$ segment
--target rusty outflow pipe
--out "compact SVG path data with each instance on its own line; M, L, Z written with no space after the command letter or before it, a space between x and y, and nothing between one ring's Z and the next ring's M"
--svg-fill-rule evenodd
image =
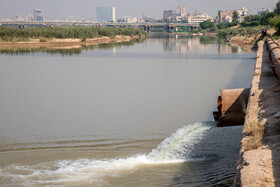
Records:
M269 56L273 64L274 71L278 78L280 79L280 48L278 44L270 37L267 37L266 41L266 45L269 52Z
M249 98L250 88L241 88L239 89L229 89L221 90L221 96L218 97L217 107L218 111L213 112L214 117L217 122L218 120L218 127L231 126L242 125L244 124L247 106L248 100Z

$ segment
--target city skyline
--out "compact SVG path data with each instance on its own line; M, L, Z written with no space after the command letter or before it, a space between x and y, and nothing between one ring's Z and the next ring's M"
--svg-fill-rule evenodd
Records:
M151 3L150 1L144 0L140 2L139 1L119 0L117 1L109 0L105 2L100 0L80 0L79 2L72 0L49 0L48 2L41 0L27 0L23 2L22 0L3 0L5 5L0 7L0 18L9 18L14 19L16 14L24 16L31 14L34 9L42 9L45 17L52 18L64 18L70 16L81 18L83 17L96 18L96 7L108 6L112 6L116 7L116 18L121 18L127 16L129 16L141 18L143 15L159 19L162 18L162 11L165 10L171 9L177 6L185 6L187 10L187 13L200 12L205 12L214 17L216 17L219 10L228 10L241 8L244 6L248 8L250 14L255 13L263 8L265 9L274 7L278 0L245 0L247 1L239 0L234 1L226 0L195 0L197 1L191 0L186 1L178 0L155 0ZM203 7L199 6L202 4L204 5Z

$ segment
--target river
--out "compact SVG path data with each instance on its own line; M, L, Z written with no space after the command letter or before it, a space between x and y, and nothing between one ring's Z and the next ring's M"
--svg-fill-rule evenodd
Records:
M238 47L222 44L214 39L173 35L155 34L142 42L131 44L104 44L70 52L63 50L10 51L4 49L0 53L0 184L12 186L139 186L232 186L240 144L242 127L216 128L211 114L216 108L217 97L220 89L250 87L256 54L243 51Z

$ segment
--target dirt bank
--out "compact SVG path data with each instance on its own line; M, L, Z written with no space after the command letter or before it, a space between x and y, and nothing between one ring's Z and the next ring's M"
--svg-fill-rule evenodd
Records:
M245 50L246 51L256 51L258 49L256 44L257 40L261 37L261 33L257 33L247 36L242 36L238 35L230 37L229 42L230 44L234 46L238 46ZM269 29L267 32L268 34L272 35L277 31L274 29Z
M74 38L70 38L60 39L54 38L45 40L41 39L30 39L29 41L17 42L6 42L0 41L0 49L21 48L36 48L45 47L49 48L66 49L73 49L80 48L84 45L92 45L102 43L116 42L117 43L124 42L128 42L134 39L140 38L145 36L132 36L134 37L128 36L123 36L119 35L114 38L105 37L97 38L90 38L85 40L87 41L82 41L82 39Z
M280 186L280 117L280 81L273 75L272 66L267 49L263 41L258 42L257 58L251 88L249 101L243 131L239 160L238 159L237 173L235 181L235 186L250 186L254 187L275 186Z
M252 51L254 48L255 43L256 39L255 37L238 36L234 36L230 38L229 43L230 44L233 46L238 46L245 50L246 51Z

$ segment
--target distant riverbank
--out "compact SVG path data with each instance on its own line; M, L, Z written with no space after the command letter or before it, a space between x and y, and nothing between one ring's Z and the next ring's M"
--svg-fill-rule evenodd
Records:
M136 28L114 28L92 27L64 27L42 28L36 28L18 29L12 28L0 27L0 48L9 48L28 47L35 48L44 47L66 49L81 48L82 46L89 45L114 42L118 43L123 42L128 42L134 39L144 38L148 35L146 32L140 29Z
M146 36L126 36L118 35L113 38L112 38L105 36L98 38L90 38L85 41L81 39L77 38L65 38L61 39L55 38L51 38L47 40L42 42L42 39L29 39L29 41L8 42L5 42L1 41L0 44L0 49L19 48L25 47L36 48L45 47L50 48L65 49L69 49L82 48L83 46L114 42L117 43L125 42L129 42L135 39L143 38Z

